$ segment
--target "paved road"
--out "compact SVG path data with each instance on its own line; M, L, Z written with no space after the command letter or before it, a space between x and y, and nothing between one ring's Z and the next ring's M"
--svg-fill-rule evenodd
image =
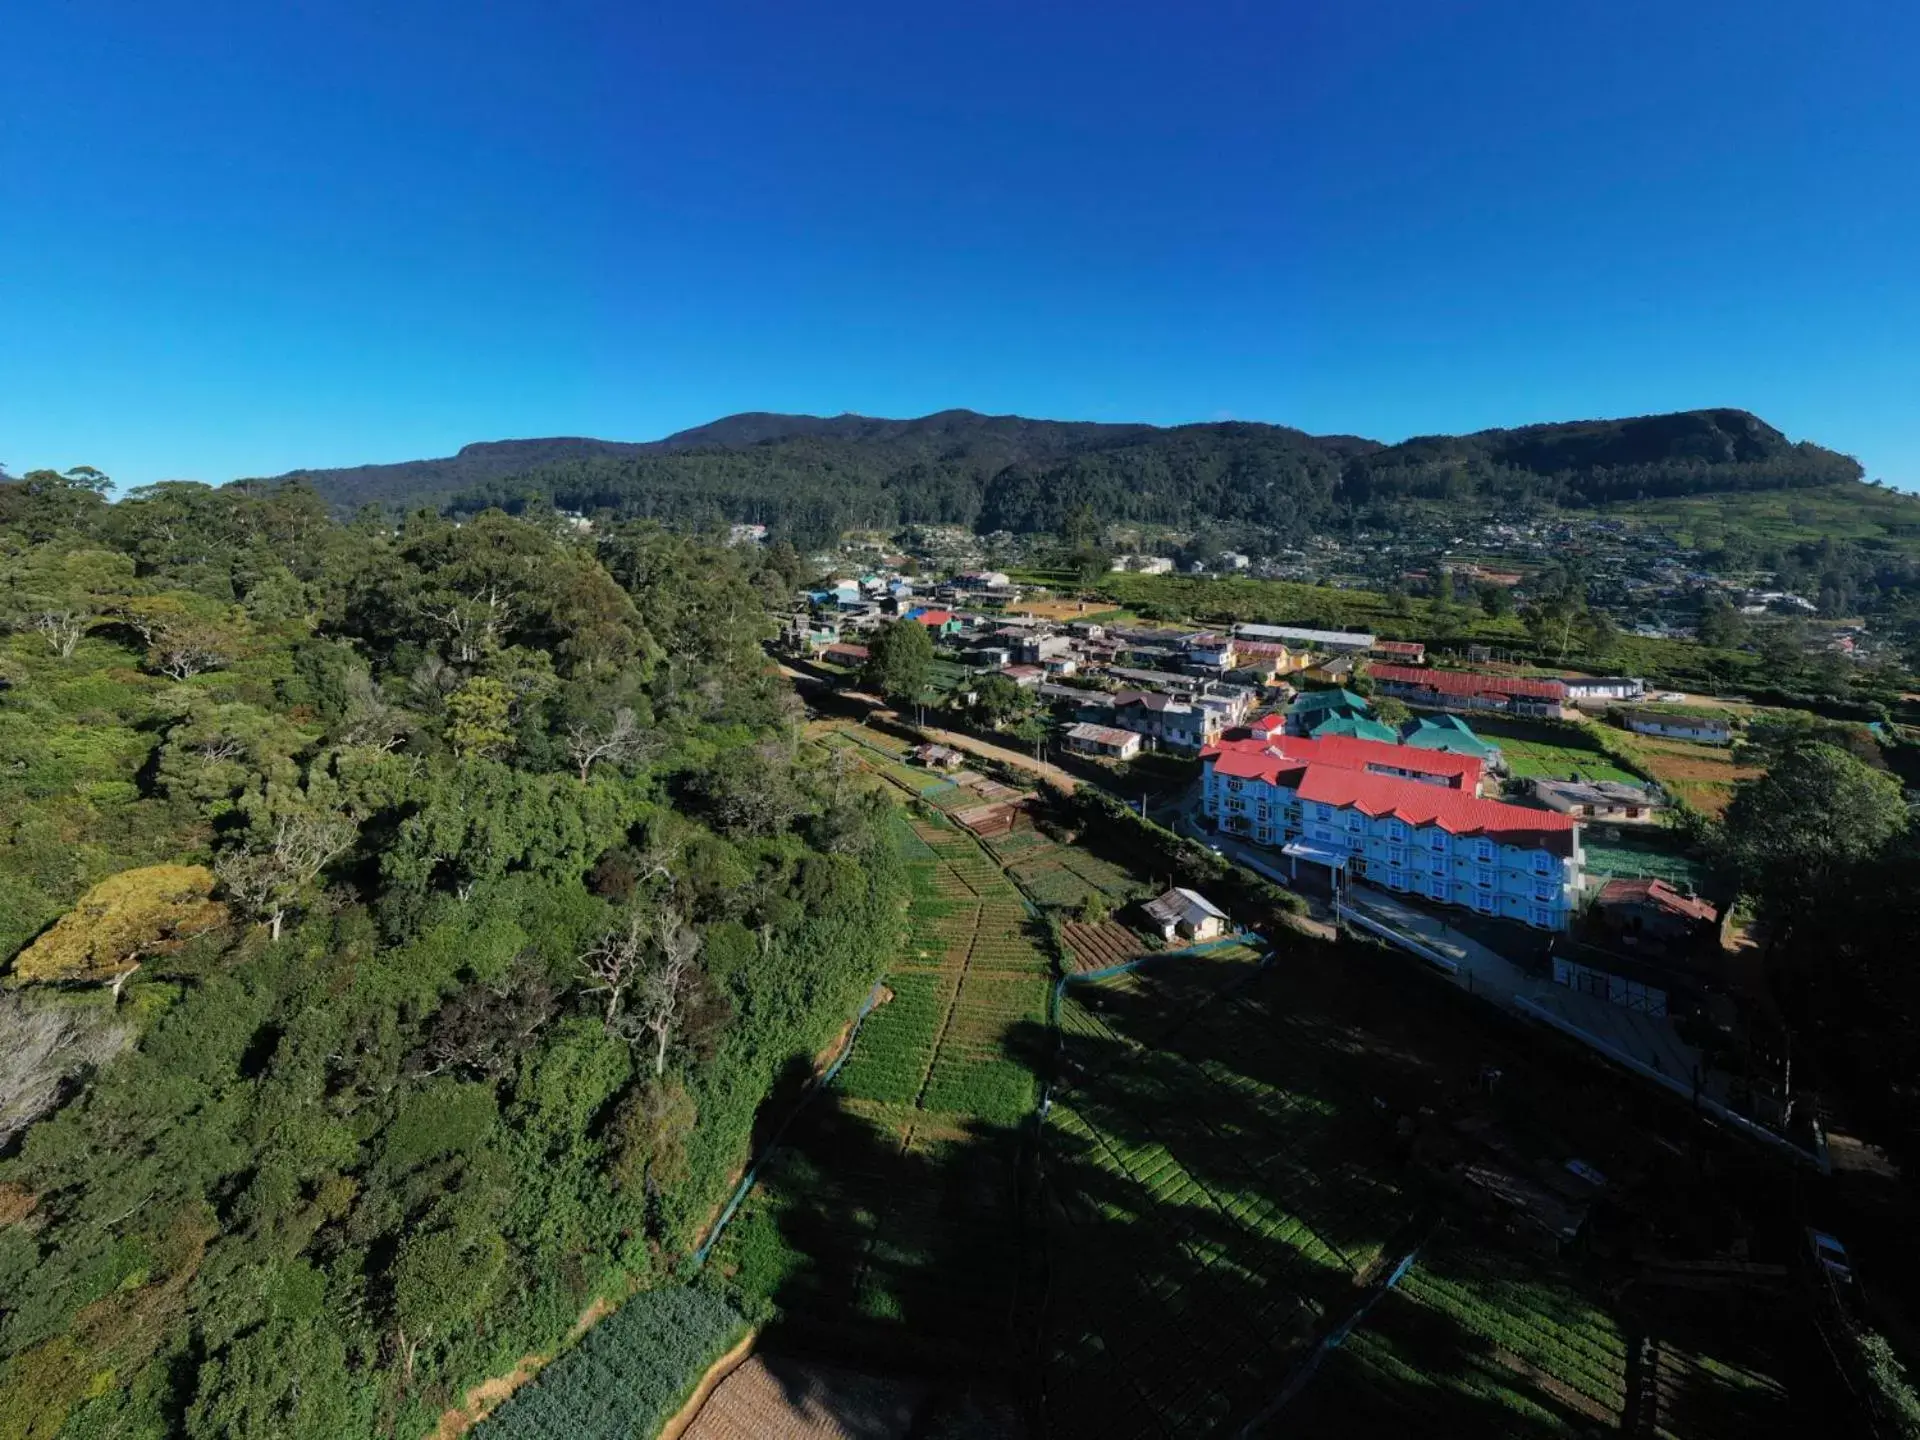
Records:
M1697 1082L1701 1096L1724 1103L1731 1091L1731 1077L1708 1068L1701 1052L1683 1040L1670 1020L1629 1010L1606 999L1554 983L1550 974L1532 971L1462 933L1435 909L1416 906L1382 890L1354 883L1347 891L1348 907L1449 960L1456 968L1452 978L1470 991L1530 1019L1556 1024L1604 1053L1624 1059L1671 1084L1691 1090Z

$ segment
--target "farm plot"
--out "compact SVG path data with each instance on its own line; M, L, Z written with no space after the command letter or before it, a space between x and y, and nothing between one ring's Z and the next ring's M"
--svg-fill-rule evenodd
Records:
M1758 767L1736 765L1731 749L1694 742L1657 737L1635 736L1632 740L1633 751L1652 777L1673 794L1707 814L1717 817L1730 801L1735 783L1765 773Z
M885 979L893 995L868 1016L832 1092L805 1111L715 1251L716 1270L750 1299L769 1301L816 1352L992 1367L1008 1362L1022 1263L1017 1185L1018 1125L1033 1111L1037 1089L1030 1066L1008 1053L1010 1031L1043 1026L1051 972L1026 901L980 844L942 818L912 818L896 831L912 880L906 948Z
M559 1435L586 1440L630 1440L633 1436L654 1434L688 1395L705 1371L737 1342L746 1329L744 1317L707 1289L670 1287L637 1295L588 1331L579 1344L554 1361L476 1431L489 1440L548 1440Z
M1598 749L1587 746L1554 743L1536 739L1513 739L1497 736L1487 736L1500 745L1509 773L1518 778L1571 779L1636 783L1642 778L1623 768Z
M1593 824L1583 831L1581 845L1587 857L1586 874L1607 877L1644 877L1660 879L1677 886L1703 884L1705 877L1704 867L1671 847L1653 843L1622 827L1618 839L1608 838L1603 833L1608 827Z
M1076 847L1049 842L1042 846L1029 846L1006 858L1007 871L1036 902L1043 905L1070 908L1077 906L1090 895L1099 894L1110 904L1120 904L1145 891L1145 884L1120 867Z
M1146 952L1148 948L1144 939L1127 927L1111 921L1089 924L1070 920L1062 926L1062 937L1079 970L1094 971L1122 964Z
M1765 1352L1786 1333L1749 1297L1660 1294L1632 1304L1563 1265L1499 1255L1462 1236L1431 1246L1286 1413L1287 1433L1310 1437L1342 1435L1426 1436L1438 1433L1514 1436L1580 1435L1615 1429L1679 1440L1716 1440L1807 1433L1808 1416L1796 1414L1784 1387L1767 1371L1777 1358Z
M854 1052L838 1077L839 1088L850 1097L911 1106L926 1083L930 1061L943 1019L951 1000L950 988L937 973L895 973L887 983L892 997L867 1017Z
M1174 957L1115 981L1071 987L1061 1007L1061 1078L1045 1135L1056 1323L1049 1340L1049 1422L1062 1435L1200 1433L1257 1409L1328 1317L1343 1313L1414 1207L1389 1176L1392 1134L1375 1118L1348 1049L1335 1044L1323 1016L1294 1014L1275 975L1257 971L1251 951L1227 951L1222 956Z
M853 755L873 773L916 795L931 787L947 783L926 769L913 766L906 762L907 743L896 736L839 721L818 722L809 728L809 736L831 749Z

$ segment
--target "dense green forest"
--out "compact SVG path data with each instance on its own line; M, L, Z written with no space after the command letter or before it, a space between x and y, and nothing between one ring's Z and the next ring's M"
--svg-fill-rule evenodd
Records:
M896 939L905 885L878 800L801 742L794 701L762 656L765 603L794 585L775 556L729 551L639 520L586 537L502 514L339 525L306 486L156 486L107 505L103 477L82 470L0 484L0 1346L0 1437L328 1437L426 1433L465 1387L561 1346L587 1307L671 1283L749 1151L756 1111L778 1082L804 1070L855 1010Z
M1099 520L1189 526L1209 520L1258 526L1285 537L1350 523L1365 510L1411 499L1589 505L1698 494L1812 488L1860 480L1861 468L1849 457L1788 438L1744 411L1710 410L1623 420L1579 422L1410 440L1392 447L1353 437L1318 437L1284 427L1236 422L1167 427L1046 422L952 411L908 421L743 415L641 446L558 440L469 447L454 459L301 473L334 505L444 503L461 513L521 508L532 499L587 513L603 510L690 524L765 522L800 545L826 544L848 528L934 522L1018 532L1055 532L1083 505Z

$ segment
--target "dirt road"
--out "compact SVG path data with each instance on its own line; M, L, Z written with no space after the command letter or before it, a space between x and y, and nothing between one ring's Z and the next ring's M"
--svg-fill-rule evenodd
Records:
M931 725L916 725L911 718L891 709L881 697L856 691L843 690L835 692L841 699L865 706L871 714L913 731L927 740L1015 767L1067 794L1074 793L1080 782L1060 768L1019 750L980 739L971 735ZM822 687L822 682L782 663L779 671L803 690Z

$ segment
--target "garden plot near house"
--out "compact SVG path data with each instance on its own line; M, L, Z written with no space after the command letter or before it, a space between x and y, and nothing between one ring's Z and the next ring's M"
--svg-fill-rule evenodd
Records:
M1671 738L1634 735L1626 742L1646 771L1668 791L1704 813L1717 817L1731 800L1735 783L1756 777L1765 772L1759 767L1737 764L1731 748Z
M1611 781L1632 784L1641 783L1642 777L1627 770L1597 748L1579 745L1554 743L1536 739L1512 739L1489 735L1489 739L1499 744L1509 773L1517 778L1542 778L1558 780Z
M908 742L888 733L839 721L818 723L809 727L808 736L833 750L849 754L868 767L870 771L891 781L902 789L915 794L944 787L952 788L950 781L927 770L907 763Z
M1041 836L1039 844L1026 844L1011 852L1001 850L999 840L992 843L1012 879L1039 905L1074 909L1090 896L1097 895L1112 908L1147 892L1147 882L1124 869L1075 846L1064 845Z
M1140 936L1125 926L1111 921L1090 924L1070 920L1062 926L1062 939L1078 970L1085 972L1096 971L1123 964L1147 952L1148 946Z
M1607 878L1643 877L1660 879L1679 887L1703 885L1707 877L1705 867L1677 849L1672 842L1663 843L1660 832L1643 837L1622 827L1609 827L1603 821L1583 827L1580 843L1586 856L1585 873Z

